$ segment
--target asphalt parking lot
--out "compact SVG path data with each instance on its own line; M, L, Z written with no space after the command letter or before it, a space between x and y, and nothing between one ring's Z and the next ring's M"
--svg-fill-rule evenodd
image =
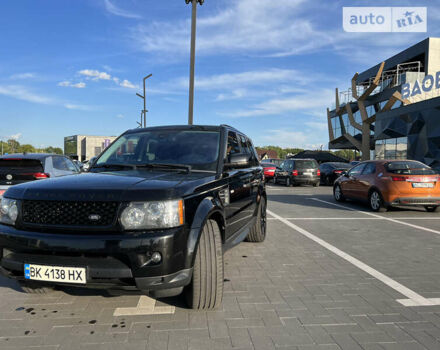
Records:
M432 349L440 349L440 214L414 210L394 210L381 214L371 213L367 207L352 203L337 203L333 200L330 187L287 187L268 185L268 237L263 244L243 243L225 254L225 294L222 308L216 311L198 312L186 309L180 298L156 300L138 294L77 289L61 289L47 295L25 295L14 282L0 277L0 349L254 349Z

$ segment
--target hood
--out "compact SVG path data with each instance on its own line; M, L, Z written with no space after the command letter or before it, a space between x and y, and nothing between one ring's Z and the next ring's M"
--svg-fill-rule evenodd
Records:
M182 174L184 173L142 170L130 170L126 171L95 173L86 173L30 182L12 187L5 193L5 197L17 199L40 200L62 200L85 201L127 201L158 200L183 197L190 191L214 178L214 174L198 173Z

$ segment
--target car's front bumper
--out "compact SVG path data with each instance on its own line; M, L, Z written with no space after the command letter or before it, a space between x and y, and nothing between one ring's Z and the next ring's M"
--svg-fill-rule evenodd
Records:
M127 234L111 234L95 233L85 234L81 232L68 234L47 232L33 232L20 230L6 225L0 225L0 265L3 275L20 280L24 280L24 264L30 264L73 267L85 267L87 272L87 287L108 286L135 287L142 290L154 290L175 288L185 286L191 281L192 273L191 266L187 266L186 253L187 232L183 227L172 229L142 233L137 235ZM158 263L151 262L151 257L154 252L159 252L163 259Z

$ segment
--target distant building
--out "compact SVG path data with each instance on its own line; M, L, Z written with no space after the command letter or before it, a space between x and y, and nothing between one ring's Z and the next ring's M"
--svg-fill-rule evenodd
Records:
M343 92L336 91L334 108L328 108L329 149L351 149L361 151L362 160L377 159L412 159L421 161L433 167L440 168L440 121L439 117L440 103L440 38L427 38L361 73L356 73L351 80L351 88ZM364 57L369 57L367 51Z
M91 158L97 156L113 142L117 138L114 136L101 136L79 135L75 135L71 136L64 137L64 154L74 159L81 161L89 160Z
M260 160L271 159L277 159L278 157L278 155L276 151L274 150L261 149L257 149L257 153Z

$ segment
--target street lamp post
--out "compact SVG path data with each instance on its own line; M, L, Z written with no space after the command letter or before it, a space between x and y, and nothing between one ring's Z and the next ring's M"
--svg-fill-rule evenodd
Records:
M191 125L193 124L193 118L194 96L194 84L195 62L195 57L196 35L196 27L197 7L197 3L201 3L199 4L203 6L204 0L185 0L186 4L192 3L192 12L191 35L191 40L190 63L190 71L189 94L189 101L188 120L188 124Z
M143 99L143 101L144 107L142 112L143 114L143 127L146 127L146 113L148 112L146 108L146 80L152 76L152 74L150 74L143 78L143 95L141 95L138 93L136 93L137 96ZM141 127L142 125L142 116L141 118Z

